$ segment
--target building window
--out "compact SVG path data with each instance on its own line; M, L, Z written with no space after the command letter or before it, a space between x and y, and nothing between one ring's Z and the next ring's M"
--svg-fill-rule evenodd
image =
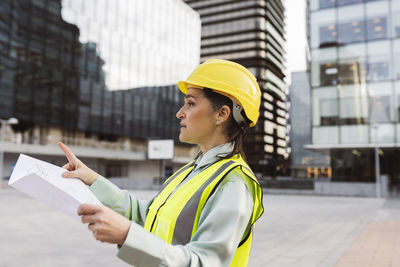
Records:
M312 108L313 126L324 126L339 125L339 119L338 100L337 87L332 87L330 88L324 88L314 89L312 93L312 104L313 102Z
M358 84L364 81L364 67L362 62L358 61L350 61L352 62L347 62L339 64L335 63L326 63L320 65L320 84L323 86L335 85L340 84Z
M400 51L399 53L395 53L394 55L395 67L395 78L398 80L400 80Z
M319 30L319 34L320 42L319 46L322 47L328 46L330 45L337 44L337 40L338 34L337 28L335 24L331 24L326 26L321 26Z
M400 12L396 12L398 13L394 13L393 16L394 31L395 37L399 38L400 36Z
M373 154L372 150L359 150L355 151L347 150L331 150L330 159L331 157L332 174L332 178L334 181L359 182L374 182L374 166L369 159L373 158Z
M375 96L369 98L369 110L370 124L379 123L386 123L391 121L390 111L391 107L390 102L390 96Z
M312 143L317 144L338 144L339 142L339 127L337 126L325 126L323 127L313 127L312 130Z
M336 4L336 0L319 0L319 7L322 8L330 8L335 6Z
M340 99L340 124L343 125L367 124L367 105L366 98L362 97L346 97Z
M397 117L398 115L397 119L397 122L400 122L400 95L397 95Z
M90 108L86 106L82 106L82 104L79 108L78 125L78 129L83 130L87 130L89 129L90 115Z
M320 125L323 126L338 125L339 123L338 108L338 104L337 99L321 99L320 102Z
M336 63L326 63L320 65L320 84L323 86L336 85L338 82L338 64Z
M360 42L365 41L365 24L363 20L359 19L357 20L352 20L354 21L339 24L338 28L339 38L339 43L344 44L349 43Z
M345 144L368 143L368 125L362 125L358 124L360 125L342 125L340 128L340 143Z
M368 40L374 40L387 38L387 19L384 17L375 17L377 18L368 19L367 22L367 34Z
M319 47L324 47L341 44L347 44L351 43L362 42L366 40L373 40L384 39L388 37L387 26L387 17L376 17L366 20L366 21L360 18L347 22L338 24L337 27L333 22L328 25L319 26ZM399 26L395 29L397 36L400 36L400 19L399 21Z
M354 4L361 3L364 1L362 0L337 0L337 5L340 6Z
M366 79L368 82L372 82L386 80L390 78L389 64L390 62L388 55L375 55L377 56L372 56L368 58L368 61L366 65Z
M359 60L357 61L353 61L342 63L339 66L339 83L344 85L345 84L359 84L364 81L364 67L363 63Z
M319 0L319 7L320 9L327 8L331 8L337 6L342 6L355 4L362 3L364 2L364 0ZM365 1L365 2L369 2L378 1L376 0L365 0Z
M122 170L124 166L121 165L123 164L117 163L107 163L105 167L105 176L108 178L117 178L122 177Z

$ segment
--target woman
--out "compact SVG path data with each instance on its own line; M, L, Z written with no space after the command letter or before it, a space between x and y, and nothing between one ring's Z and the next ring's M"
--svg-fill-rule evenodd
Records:
M164 184L159 194L149 201L138 200L125 191L121 190L86 166L64 145L59 143L70 162L63 167L68 170L63 176L80 178L106 207L86 204L79 206L78 213L99 241L119 244L119 257L126 262L139 266L247 266L251 243L251 236L254 223L262 214L262 191L254 175L243 159L242 140L248 128L254 126L258 120L261 93L255 78L246 68L234 62L214 59L205 62L196 68L186 81L179 82L178 86L185 95L185 103L176 115L181 121L179 139L183 142L199 145L200 151L198 157L173 174Z

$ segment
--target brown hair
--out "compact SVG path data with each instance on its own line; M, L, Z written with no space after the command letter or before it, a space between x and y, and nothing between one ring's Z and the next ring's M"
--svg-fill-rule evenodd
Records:
M208 88L205 88L202 90L205 97L210 101L212 109L216 111L225 105L229 107L231 111L230 115L227 121L226 132L228 137L228 141L234 143L234 147L231 153L230 153L220 159L230 158L235 155L240 154L244 160L245 158L245 154L243 148L243 140L247 133L250 125L243 124L245 125L240 125L234 120L232 111L233 107L233 103L231 99Z

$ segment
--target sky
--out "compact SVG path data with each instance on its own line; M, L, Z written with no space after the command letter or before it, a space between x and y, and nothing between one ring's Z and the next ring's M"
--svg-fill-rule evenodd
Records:
M286 29L287 47L286 45L287 53L287 73L288 77L287 82L290 83L290 72L297 71L306 70L306 60L305 56L306 46L306 34L305 9L306 7L305 0L286 0L285 7L286 5Z

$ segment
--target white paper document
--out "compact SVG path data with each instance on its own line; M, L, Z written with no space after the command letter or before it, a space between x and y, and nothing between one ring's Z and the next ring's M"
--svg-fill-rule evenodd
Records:
M8 184L13 187L32 197L52 206L78 220L81 220L77 213L78 206L84 203L102 205L101 203L89 189L81 180L73 178L63 178L61 174L67 170L54 165L28 156L23 154L20 154Z

